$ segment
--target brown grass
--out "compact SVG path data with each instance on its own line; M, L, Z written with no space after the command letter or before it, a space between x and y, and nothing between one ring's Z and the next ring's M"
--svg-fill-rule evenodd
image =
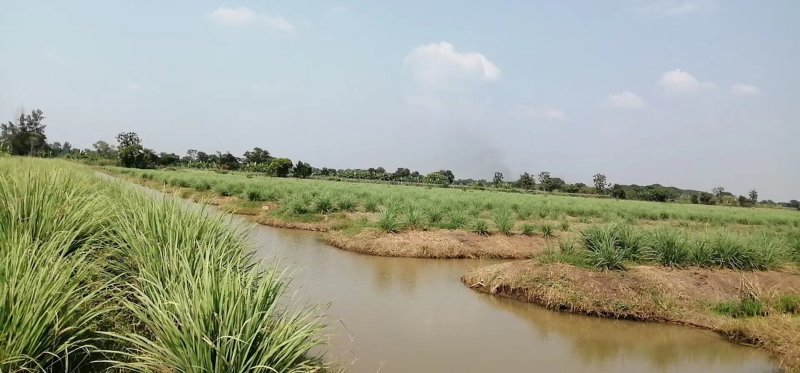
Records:
M736 319L718 314L712 307L722 302L739 300L746 293L758 292L761 298L787 294L800 294L800 274L786 271L743 272L727 270L691 269L678 270L661 267L639 266L623 272L611 271L602 272L559 263L543 264L535 260L499 264L472 270L463 276L462 281L473 289L542 305L547 308L603 317L662 322L688 325L716 331L737 342L756 346L775 354L784 366L791 370L800 370L800 317L773 312L769 316Z
M542 253L546 245L546 240L540 237L495 235L485 236L463 231L436 230L430 231L407 231L399 233L386 233L373 229L367 229L355 234L348 234L336 231L329 232L325 237L326 243L339 248L365 254L384 256L427 258L449 259L460 258L480 258L527 259L532 258Z

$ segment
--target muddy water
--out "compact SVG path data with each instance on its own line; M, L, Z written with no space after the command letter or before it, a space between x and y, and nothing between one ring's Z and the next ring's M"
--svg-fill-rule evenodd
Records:
M328 311L331 337L329 359L347 363L352 372L636 372L771 372L776 366L766 355L754 349L728 343L714 333L683 327L600 319L549 311L537 306L477 293L462 285L458 278L469 268L491 262L455 260L445 261L417 259L373 257L346 252L321 243L316 233L254 227L251 235L259 247L258 256L265 259L280 258L282 265L292 265L298 268L293 281L299 298L316 303L333 302Z

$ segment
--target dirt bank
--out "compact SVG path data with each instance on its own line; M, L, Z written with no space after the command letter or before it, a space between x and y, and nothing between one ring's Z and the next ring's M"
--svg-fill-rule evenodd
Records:
M793 370L800 370L800 316L770 311L768 316L737 318L722 315L714 310L715 305L725 302L736 302L747 296L754 296L767 301L776 297L789 294L800 295L800 275L788 271L740 272L729 270L689 269L672 269L661 267L640 266L624 271L596 271L559 263L541 264L537 259L499 264L472 270L462 277L463 282L475 290L538 304L553 309L604 317L675 323L710 329L718 332L737 342L757 346L775 354L783 366Z
M384 256L449 259L454 258L477 258L528 259L539 255L547 245L547 240L539 237L496 235L485 236L463 231L436 230L426 231L410 231L399 233L385 233L372 229L366 229L358 233L352 234L332 231L325 235L326 243L339 248L360 253Z

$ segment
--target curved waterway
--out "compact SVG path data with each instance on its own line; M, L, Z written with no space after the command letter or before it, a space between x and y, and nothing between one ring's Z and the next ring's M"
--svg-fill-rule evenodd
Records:
M776 369L774 362L765 354L755 349L733 344L712 332L678 326L603 319L550 311L539 306L473 292L460 282L460 276L469 268L494 262L473 260L440 260L378 257L356 254L334 248L319 241L319 234L255 226L251 235L258 247L258 258L273 260L278 258L281 264L294 267L293 286L298 298L315 303L331 303L329 310L330 360L347 363L352 372L643 372L770 372Z
M314 304L331 304L326 313L330 336L326 358L355 373L492 372L709 372L773 372L777 370L776 363L761 351L728 342L713 332L672 325L603 319L546 310L539 306L475 292L462 285L460 276L471 268L498 262L475 260L443 260L379 257L357 254L335 248L319 241L319 233L272 228L253 224L228 214L234 226L246 226L257 249L256 257L294 270L291 289L299 301ZM189 208L214 209L183 200ZM164 196L156 191L133 185L149 194Z

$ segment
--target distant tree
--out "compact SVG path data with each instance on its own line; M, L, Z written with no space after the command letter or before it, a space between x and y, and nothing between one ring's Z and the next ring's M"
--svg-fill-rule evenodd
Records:
M267 173L272 176L281 177L287 177L289 173L293 166L292 160L285 158L274 158L269 164L267 168Z
M717 186L719 187L712 188L712 194L718 198L721 198L726 192L725 188L721 186Z
M209 155L207 153L200 151L199 150L196 154L196 160L201 163L209 163L210 159ZM191 157L191 153L189 153L190 155Z
M495 172L493 177L493 181L492 182L493 186L498 187L503 183L503 173L501 172Z
M625 190L622 186L618 184L614 184L611 188L611 195L613 198L620 199L626 199L626 194Z
M266 164L270 163L273 158L268 151L265 150L258 147L255 147L252 151L248 151L244 153L244 163L261 164Z
M198 161L198 150L192 149L188 149L186 153L186 156L189 161Z
M112 159L117 157L117 151L115 147L111 145L104 141L101 140L94 143L93 146L94 150L98 157L108 159Z
M691 194L690 198L690 202L693 204L699 204L699 199L697 194Z
M518 182L518 186L523 189L526 190L530 190L534 188L535 184L534 180L532 176L526 172L524 172L524 173L520 175Z
M432 184L446 185L449 184L447 176L445 175L441 172L437 171L438 172L433 172L428 174L425 178L425 182Z
M714 199L712 194L705 192L701 192L698 197L699 204L700 203L706 205L710 205L714 204Z
M800 201L796 200L792 199L794 200L790 200L787 205L788 207L793 208L800 210Z
M564 180L560 178L551 178L547 187L546 191L551 191L560 190L564 188L566 184Z
M541 185L543 190L548 190L549 188L550 183L551 179L550 173L546 171L544 171L539 173L538 177L540 185Z
M749 191L748 195L752 203L755 204L758 202L758 192L754 189L753 189Z
M21 113L16 124L10 121L5 124L0 124L0 141L12 155L46 155L48 148L44 131L46 127L43 123L45 117L41 110L36 109L27 115Z
M746 207L750 207L754 205L753 199L743 196L740 195L738 198L738 202L739 206Z
M296 165L294 167L292 171L294 176L298 178L305 178L311 175L312 173L312 167L307 163L301 162L303 161L298 161Z
M219 160L218 166L222 169L227 170L238 170L240 166L240 163L238 158L230 153L231 152L227 152L223 154L218 154Z
M141 140L135 132L124 132L117 135L116 138L118 142L118 158L121 166L133 168L147 168L152 166L155 156L156 155L146 153L141 143ZM64 147L66 148L67 144L65 143Z
M411 175L411 171L407 168L404 168L400 167L391 175L392 179L397 180L401 180L401 179L409 177Z
M595 187L596 190L598 194L603 194L607 186L607 179L605 175L601 173L596 173L598 174L593 175L593 180Z
M173 153L169 153L161 152L158 157L158 164L161 166L176 166L180 164L180 157Z
M445 177L447 180L447 184L451 184L454 182L455 178L455 177L452 171L450 170L439 170L438 172L445 176Z

